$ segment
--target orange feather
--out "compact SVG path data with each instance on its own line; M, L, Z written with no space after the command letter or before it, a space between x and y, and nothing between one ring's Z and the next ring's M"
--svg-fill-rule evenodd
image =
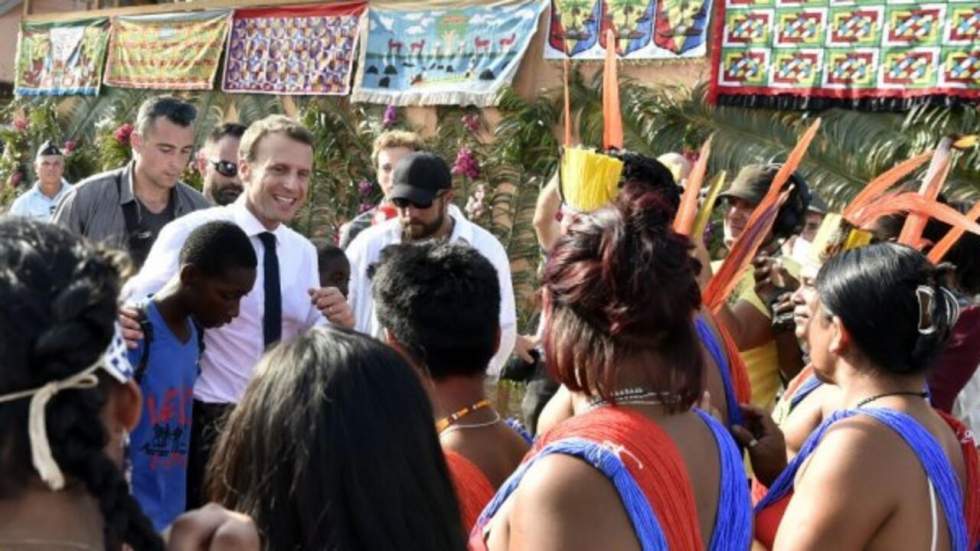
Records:
M952 139L943 137L933 156L928 170L919 191L921 195L930 200L936 199L951 167L951 153ZM906 219L897 243L918 247L920 243L928 218L910 212Z
M569 85L569 68L570 62L566 51L566 55L563 61L563 75L564 97L564 146L567 148L572 146L572 132L571 105Z
M699 157L689 176L685 189L682 195L678 211L675 217L673 228L675 232L686 236L690 236L697 214L698 200L706 172L713 135L702 146Z
M943 222L955 228L961 228L966 231L980 235L980 225L950 206L926 198L915 192L908 192L895 195L886 195L865 208L856 222L858 227L865 228L881 217L902 212L914 214L927 218L933 218Z
M733 245L730 253L726 258L718 272L714 274L702 294L702 300L710 310L715 311L722 306L728 295L737 284L742 274L749 265L770 231L782 204L788 198L789 190L783 191L782 188L799 165L821 125L821 121L818 117L805 132L775 175L768 191L750 216L745 229Z
M945 256L962 236L966 231L964 227L956 226L950 229L947 233L933 248L928 255L928 259L935 264L940 263ZM976 221L980 216L980 202L977 202L964 217L971 221Z
M622 149L624 141L620 103L617 64L616 38L613 29L607 29L606 36L606 52L603 77L603 112L604 122L603 145L606 150L611 148Z
M709 281L702 294L702 302L711 312L717 312L740 279L741 275L750 264L770 231L782 204L788 197L790 191L786 190L778 197L776 202L772 203L761 213L756 209L752 216L756 219L749 223L733 245L731 250L719 269Z
M932 157L933 151L927 151L897 165L876 177L866 185L842 212L842 216L848 220L868 204L927 161Z

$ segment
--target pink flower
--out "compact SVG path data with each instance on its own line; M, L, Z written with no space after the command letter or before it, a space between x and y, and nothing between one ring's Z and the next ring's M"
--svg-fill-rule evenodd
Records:
M465 146L460 148L452 168L452 174L461 174L472 180L477 179L480 175L480 171L479 166L471 150Z
M361 180L358 184L358 190L359 194L363 197L368 197L372 194L373 190L373 185L370 181L366 180Z
M476 133L480 128L480 120L479 115L472 113L463 116L461 119L462 124L472 133Z
M13 119L12 123L15 129L19 132L25 132L29 125L29 122L27 118L20 115L16 115Z
M375 205L371 203L365 202L364 202L359 205L358 212L359 214L362 213L366 212L374 208Z
M114 131L114 137L119 144L126 146L130 146L130 137L134 129L130 123L125 123Z
M388 105L385 109L382 120L382 124L383 128L388 128L396 124L398 117L397 107L393 105Z
M66 140L63 145L63 150L66 155L72 153L77 147L77 142L74 140Z
M23 179L23 174L20 170L12 174L9 180L11 187L17 187Z

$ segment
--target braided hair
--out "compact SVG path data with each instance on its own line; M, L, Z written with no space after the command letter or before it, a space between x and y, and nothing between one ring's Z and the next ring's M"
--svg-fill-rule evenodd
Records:
M117 298L120 288L120 270L109 253L93 247L59 226L15 217L1 217L0 222L0 357L4 358L4 368L0 370L0 395L25 390L70 377L96 362L105 351L113 335ZM119 550L123 542L140 551L163 549L163 543L131 494L121 469L103 452L110 436L99 418L112 384L116 384L100 373L100 385L90 389L67 389L55 395L47 405L46 428L54 459L73 482L82 484L98 502L103 518L106 550ZM15 498L34 476L28 432L29 399L0 404L0 473L0 497Z

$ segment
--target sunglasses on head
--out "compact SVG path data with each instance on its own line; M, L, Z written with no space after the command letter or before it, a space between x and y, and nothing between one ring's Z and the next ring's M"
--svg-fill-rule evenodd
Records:
M421 203L402 198L394 198L390 201L397 208L404 209L410 206L420 210L431 208L433 201L426 203ZM444 191L440 191L435 195L434 200L444 195Z
M228 161L216 160L210 160L210 162L218 173L226 177L235 177L238 173L238 168L236 163Z

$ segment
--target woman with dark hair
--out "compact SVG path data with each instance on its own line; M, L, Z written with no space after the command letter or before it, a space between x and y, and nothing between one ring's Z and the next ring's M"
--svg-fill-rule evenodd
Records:
M0 545L1 549L92 550L121 550L125 544L138 551L164 549L164 543L131 495L122 470L126 433L135 426L140 414L141 399L122 339L114 333L120 277L116 256L92 246L61 227L14 217L0 217L0 352L4 364L0 372ZM228 516L213 506L190 517L182 517L174 526L169 540L180 549L197 549L214 542L211 535L224 528L223 543L229 534ZM246 540L236 540L241 550Z
M841 409L828 416L812 434L757 507L756 538L774 549L973 549L980 534L980 494L975 441L959 422L929 407L925 373L943 349L959 314L956 299L942 283L944 275L916 250L891 243L882 243L841 253L827 261L816 278L816 293L808 294L811 312L806 334L813 371L822 381L838 385Z
M418 377L397 352L362 334L335 329L315 328L288 343L278 345L262 359L244 397L231 414L209 466L208 487L212 499L254 518L264 538L265 549L279 551L324 549L363 550L410 548L433 550L462 550L465 540L452 485L434 427L432 409Z
M538 440L529 457L486 507L471 537L472 549L748 549L751 529L748 490L739 452L724 427L705 413L691 408L703 393L704 362L693 320L701 302L688 240L671 229L673 211L657 193L645 193L588 215L579 215L553 249L543 277L544 343L547 365L560 383L587 402L587 410L559 424Z

